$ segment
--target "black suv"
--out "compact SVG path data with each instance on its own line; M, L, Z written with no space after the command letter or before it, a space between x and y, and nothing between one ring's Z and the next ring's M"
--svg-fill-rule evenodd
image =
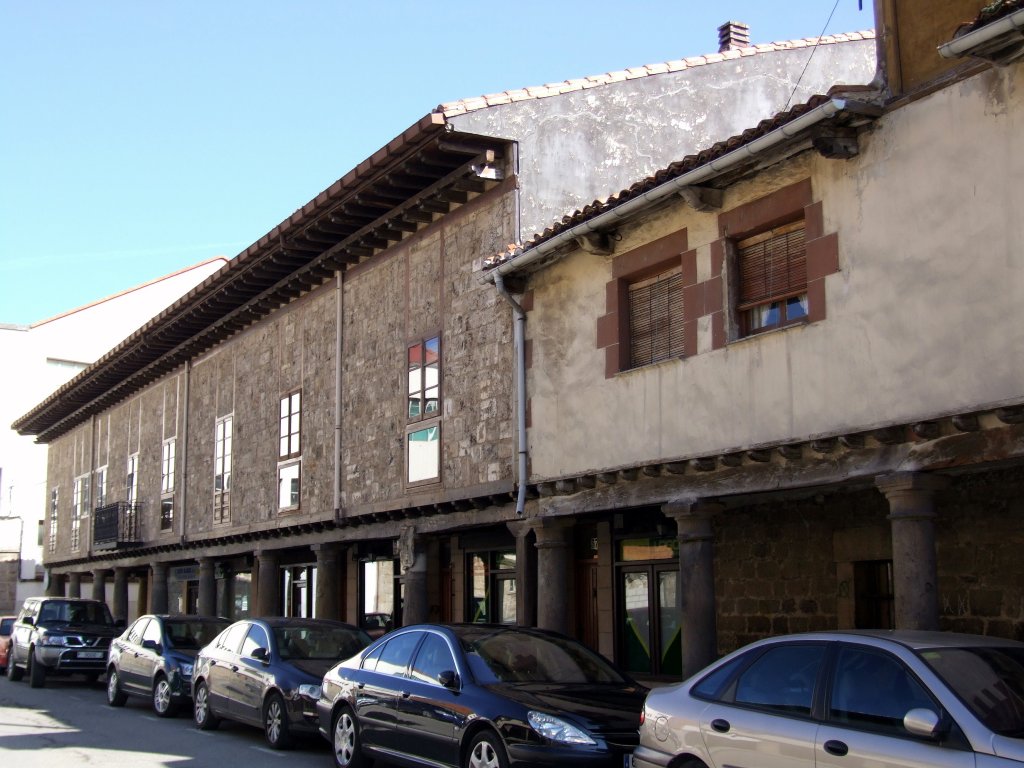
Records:
M114 622L105 602L75 598L35 597L26 600L13 627L7 670L8 678L18 682L27 671L32 687L42 687L47 676L53 674L84 674L88 680L95 681L105 670L107 654L111 641L124 627L124 621Z

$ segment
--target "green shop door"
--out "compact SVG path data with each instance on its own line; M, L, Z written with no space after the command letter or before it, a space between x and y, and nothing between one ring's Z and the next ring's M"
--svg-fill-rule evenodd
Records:
M680 613L678 597L678 567L674 563L661 565L638 565L621 567L619 573L619 610L620 624L618 661L629 672L636 675L680 676L682 672L681 638L679 621Z

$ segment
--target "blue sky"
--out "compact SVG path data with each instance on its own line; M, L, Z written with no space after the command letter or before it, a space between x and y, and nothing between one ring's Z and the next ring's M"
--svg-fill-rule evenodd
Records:
M728 19L749 23L753 43L873 29L873 0L812 0L520 0L510 3L464 0L378 0L372 3L335 0L0 0L0 322L27 325L217 255L232 257L442 102L717 51L717 27Z

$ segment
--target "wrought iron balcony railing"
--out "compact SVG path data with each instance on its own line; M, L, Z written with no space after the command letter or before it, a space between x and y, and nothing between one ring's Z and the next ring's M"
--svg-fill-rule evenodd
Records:
M131 503L124 501L119 501L94 509L93 549L98 550L114 549L135 546L142 543L140 521L141 503Z

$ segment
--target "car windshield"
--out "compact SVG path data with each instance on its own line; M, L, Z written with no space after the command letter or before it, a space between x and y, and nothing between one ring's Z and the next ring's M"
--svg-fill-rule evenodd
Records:
M370 643L370 637L360 630L338 627L282 626L274 626L273 630L280 657L285 660L320 659L346 659L356 654Z
M584 684L603 683L620 683L627 682L604 658L580 644L570 640L544 635L504 629L484 634L463 635L461 642L474 675L481 683L514 682L574 683Z
M47 601L41 608L39 616L39 622L78 624L88 624L113 625L113 620L109 611L105 604L97 602L83 602Z
M948 648L923 650L920 655L957 695L961 700L989 729L998 734L1011 737L1024 737L1024 650L1007 647L981 647L977 648Z
M165 632L170 646L179 650L196 650L208 644L227 626L229 622L207 622L172 619L164 622Z

